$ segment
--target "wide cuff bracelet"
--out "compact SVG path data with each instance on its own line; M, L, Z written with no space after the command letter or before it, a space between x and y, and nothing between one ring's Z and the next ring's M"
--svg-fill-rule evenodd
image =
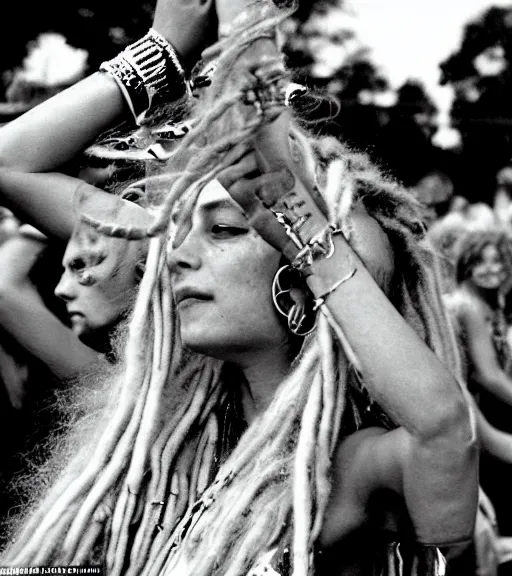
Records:
M142 125L153 105L163 102L178 100L186 94L189 89L185 77L185 73L173 48L161 35L151 28L144 37L129 46L113 59L100 65L100 70L107 73L115 80L124 96L137 124Z

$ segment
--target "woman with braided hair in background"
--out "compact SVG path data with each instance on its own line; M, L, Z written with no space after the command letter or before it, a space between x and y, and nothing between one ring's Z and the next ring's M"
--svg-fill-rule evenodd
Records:
M89 203L80 217L101 233L152 239L118 377L105 382L105 407L88 416L72 439L78 441L61 475L22 529L4 560L13 565L80 564L103 561L108 574L234 575L278 574L444 574L444 560L438 546L455 556L471 542L477 496L477 455L470 408L455 376L459 368L454 340L440 301L436 266L431 254L417 244L423 230L415 206L400 188L383 178L366 160L332 139L315 139L301 129L284 104L288 78L276 46L276 27L292 11L266 3L226 2L217 4L221 39L203 54L204 65L195 77L198 97L190 115L192 129L169 153L165 162L151 162L143 185L152 222L149 226L125 226L102 217ZM138 121L145 122L123 67L138 60L134 50L105 68L108 74L94 77L34 112L81 105L83 111L101 100L101 129L120 116L124 93ZM159 1L156 16L168 10L168 24L180 13L180 2ZM64 128L76 139L93 136L75 119ZM172 29L157 18L155 28L174 43ZM31 128L11 126L11 134Z

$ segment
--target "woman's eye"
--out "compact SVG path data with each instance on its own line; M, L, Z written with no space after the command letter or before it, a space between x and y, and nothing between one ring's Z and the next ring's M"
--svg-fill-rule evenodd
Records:
M73 271L75 272L79 272L83 271L86 266L85 260L81 258L76 258L69 264L69 268Z
M248 232L247 228L221 224L216 224L212 226L211 231L215 236L229 237L242 235Z

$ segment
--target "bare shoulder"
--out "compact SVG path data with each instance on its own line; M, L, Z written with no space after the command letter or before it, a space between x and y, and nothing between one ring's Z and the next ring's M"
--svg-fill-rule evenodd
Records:
M483 303L475 296L463 290L457 290L443 298L444 302L449 311L456 317L458 321L485 321L486 315L486 309Z

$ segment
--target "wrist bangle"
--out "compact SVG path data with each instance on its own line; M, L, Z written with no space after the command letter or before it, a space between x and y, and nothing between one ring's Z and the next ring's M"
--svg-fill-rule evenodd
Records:
M111 76L117 83L138 125L142 125L152 107L159 102L178 100L189 91L188 85L185 79L185 73L173 48L156 30L151 29L144 37L129 46L113 59L100 65L100 70Z
M357 271L357 267L353 267L355 268L345 276L336 282L324 293L321 296L314 300L313 311L317 311L321 306L323 306L328 296L338 289L342 285L354 277Z
M327 259L331 258L334 252L334 248L333 235L341 233L341 230L334 228L331 224L307 242L300 250L293 261L292 266L300 272L306 275L310 274L309 270L312 264L316 261L323 258Z

